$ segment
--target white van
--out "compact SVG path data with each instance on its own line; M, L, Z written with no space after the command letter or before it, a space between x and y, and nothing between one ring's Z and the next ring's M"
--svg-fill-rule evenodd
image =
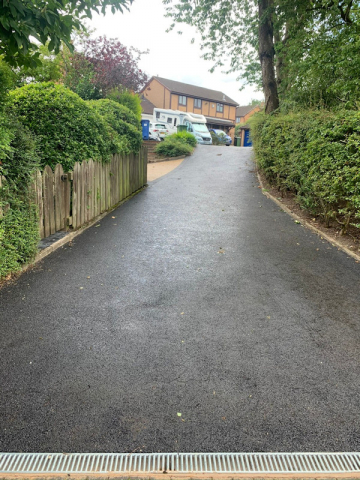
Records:
M177 110L154 108L153 121L156 122L166 123L169 127L169 129L172 133L176 133L178 125L186 125L188 132L195 136L199 144L203 144L212 145L212 140L211 135L206 125L206 120L205 116L188 112L184 112Z

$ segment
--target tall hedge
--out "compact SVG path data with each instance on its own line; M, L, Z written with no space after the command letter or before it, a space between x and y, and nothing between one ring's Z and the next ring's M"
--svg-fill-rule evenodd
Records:
M294 192L300 204L314 213L320 214L328 225L333 219L342 224L345 232L350 223L360 229L360 112L343 110L334 112L306 110L295 113L270 115L258 114L251 119L251 132L257 163L269 180L281 190Z
M106 122L111 128L119 136L118 140L119 144L120 153L126 154L132 152L138 152L142 143L142 135L139 121L133 112L126 107L111 100L107 99L91 100L87 102Z
M37 209L32 201L32 193L30 186L33 172L38 166L38 158L35 141L30 132L15 120L11 118L4 119L0 116L0 137L7 139L7 146L0 142L0 151L1 155L0 174L3 178L2 185L0 189L0 204L3 213L0 217L0 279L19 270L23 265L27 263L36 255L39 238L39 233Z
M91 158L96 161L108 161L111 153L114 153L114 141L109 134L106 124L103 118L83 100L79 96L63 86L50 83L39 83L24 86L11 92L10 97L10 109L18 118L21 123L25 126L36 136L39 147L40 162L42 166L49 165L54 168L57 163L62 164L65 170L70 170L76 161L82 161Z

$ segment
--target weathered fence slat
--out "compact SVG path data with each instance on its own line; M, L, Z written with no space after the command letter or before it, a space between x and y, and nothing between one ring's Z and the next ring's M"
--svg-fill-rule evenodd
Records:
M147 154L144 148L139 153L122 156L118 154L113 156L110 162L103 164L91 160L80 163L76 162L72 172L64 173L63 168L60 164L56 165L54 172L47 165L42 173L38 171L34 177L33 185L34 195L34 200L38 207L39 213L39 230L41 239L61 230L66 229L70 216L72 228L76 229L92 220L102 213L108 210L146 184L147 166Z

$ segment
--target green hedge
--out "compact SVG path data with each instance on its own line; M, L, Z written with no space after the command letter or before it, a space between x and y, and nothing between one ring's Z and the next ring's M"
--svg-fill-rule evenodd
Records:
M271 115L257 114L250 120L252 137L257 163L271 183L281 190L294 192L301 205L316 214L320 214L328 225L333 218L342 223L344 233L350 223L360 229L360 112L343 110L334 112L312 110L289 114L277 114Z
M17 116L21 123L29 129L36 136L39 147L40 162L42 166L49 165L54 168L57 163L62 164L65 170L71 170L76 161L81 161L91 158L96 161L109 161L110 155L118 148L114 144L114 139L110 137L106 123L102 117L83 100L79 96L63 86L50 83L41 83L37 84L30 84L10 92L10 111Z
M165 138L168 139L174 139L178 140L183 143L190 145L191 147L195 147L197 145L197 141L195 137L195 136L190 133L185 131L180 131L182 132L175 133Z
M1 159L0 168L0 175L6 179L0 188L0 205L4 214L0 217L0 279L12 273L16 272L36 255L39 238L39 233L37 209L32 202L32 194L29 188L33 172L38 166L38 158L35 141L31 133L14 119L6 119L0 118L0 155ZM2 142L7 138L7 143Z
M183 155L186 156L191 154L193 149L191 146L182 139L176 138L178 134L174 134L167 137L162 142L158 144L155 151L159 155L166 157L175 157Z
M141 126L139 121L133 112L131 112L128 108L109 99L100 99L96 100L88 101L87 104L103 117L106 122L111 128L113 132L116 132L118 148L118 152L125 154L132 152L138 152L142 143L142 137Z

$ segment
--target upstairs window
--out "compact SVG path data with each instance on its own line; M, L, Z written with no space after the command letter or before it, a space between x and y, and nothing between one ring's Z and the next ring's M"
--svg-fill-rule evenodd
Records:
M187 97L185 96L179 96L179 102L178 100L179 105L181 105L186 106L187 102Z
M240 123L240 117L236 117L236 123Z
M194 108L198 108L201 109L201 101L202 103L201 99L194 99Z
M222 113L223 113L223 104L217 103L216 111Z

